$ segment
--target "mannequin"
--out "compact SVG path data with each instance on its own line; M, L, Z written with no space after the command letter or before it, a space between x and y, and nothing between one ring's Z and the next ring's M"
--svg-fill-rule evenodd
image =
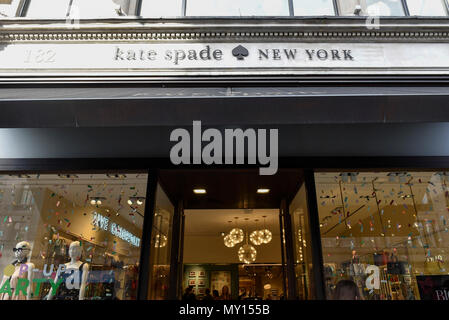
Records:
M50 300L54 298L57 300L84 300L85 291L87 282L89 266L88 264L81 261L81 257L82 249L79 241L75 241L70 244L69 250L70 262L65 264L65 269L62 273L57 275L54 281L56 284L62 278L64 279L57 290L56 294L51 290L47 299Z
M33 263L28 262L28 259L31 252L31 246L27 241L23 241L18 243L13 249L16 259L10 264L15 267L12 275L4 275L1 283L0 288L2 288L6 281L9 281L10 286L12 294L12 297L7 293L0 294L0 300L31 300L33 277L33 273L35 267ZM26 295L23 294L23 290L19 289L17 293L16 290L17 286L19 283L19 279L22 284L23 283L22 279L28 279L28 284L26 288Z

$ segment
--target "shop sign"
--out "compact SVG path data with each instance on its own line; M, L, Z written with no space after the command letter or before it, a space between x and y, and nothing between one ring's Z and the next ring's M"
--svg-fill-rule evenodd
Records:
M95 73L95 75L120 73L120 75L139 75L171 74L193 75L200 74L214 75L227 74L294 74L377 73L448 73L447 61L449 54L449 43L306 43L300 42L250 43L196 43L162 42L154 43L142 41L127 42L77 43L10 43L0 45L0 74L6 75L10 73L27 73L35 75L36 71L45 74L60 73L66 75L72 73L78 75Z
M110 223L110 219L96 212L94 212L93 215L92 225L101 229L105 231L108 231L115 236L137 247L141 246L140 245L140 239L119 225L115 223Z

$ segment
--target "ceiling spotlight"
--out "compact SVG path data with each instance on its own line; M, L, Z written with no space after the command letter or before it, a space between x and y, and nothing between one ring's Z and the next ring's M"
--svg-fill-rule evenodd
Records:
M192 191L196 194L206 194L206 189L195 189Z
M143 204L143 200L145 200L145 197L141 197L135 196L137 197L129 197L128 201L127 202L130 206L134 204L135 202L137 205L141 205Z
M97 206L102 204L102 200L106 200L106 198L104 197L91 197L91 202L90 200L91 205L97 205Z
M257 193L262 194L266 194L270 192L270 189L264 188L259 188L257 191Z

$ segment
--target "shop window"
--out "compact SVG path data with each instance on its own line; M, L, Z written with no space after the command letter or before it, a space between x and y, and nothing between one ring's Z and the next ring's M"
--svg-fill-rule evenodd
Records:
M160 2L156 0L145 0L141 2L140 16L150 18L169 17L178 16L182 16L182 0L168 0L164 1L164 5L160 5Z
M40 174L6 175L0 176L0 300L107 300L111 299L128 300L136 299L141 242L147 182L147 174L132 173L115 174Z
M335 15L334 4L334 0L293 0L294 12L295 16L308 16Z
M407 5L411 16L447 16L447 9L445 4L445 0L407 0Z
M153 300L164 300L168 299L168 292L170 269L170 256L172 244L171 240L174 210L174 207L164 191L158 183L156 194L156 203L152 226L150 264L150 278L148 299Z
M402 1L398 0L338 0L339 13L343 16L352 16L357 15L368 16L404 16L405 13Z
M379 300L390 300L445 299L437 292L449 282L449 267L447 254L449 249L449 208L448 172L396 172L324 172L315 174L318 206L323 253L325 281L328 299L342 299L345 292L358 292L360 299ZM357 291L347 290L355 284Z
M186 0L186 15L189 16L265 16L289 16L289 11L288 0L248 0L244 1L236 0Z
M289 211L291 216L293 231L292 229L293 243L294 257L298 299L303 300L310 300L315 298L314 293L315 292L314 283L311 279L313 279L312 251L311 244L311 237L309 223L309 214L307 204L305 185L303 185L298 192L290 205Z

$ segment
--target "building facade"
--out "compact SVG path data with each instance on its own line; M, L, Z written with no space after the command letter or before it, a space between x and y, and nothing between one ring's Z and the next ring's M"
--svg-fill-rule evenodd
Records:
M449 147L448 143L449 8L447 0L267 0L237 1L172 0L161 3L150 0L60 0L0 0L0 270L1 274L0 297L5 300L180 299L189 287L199 300L216 290L218 299L275 299L303 300L340 298L336 289L341 280L351 280L365 300L448 300L448 208Z

